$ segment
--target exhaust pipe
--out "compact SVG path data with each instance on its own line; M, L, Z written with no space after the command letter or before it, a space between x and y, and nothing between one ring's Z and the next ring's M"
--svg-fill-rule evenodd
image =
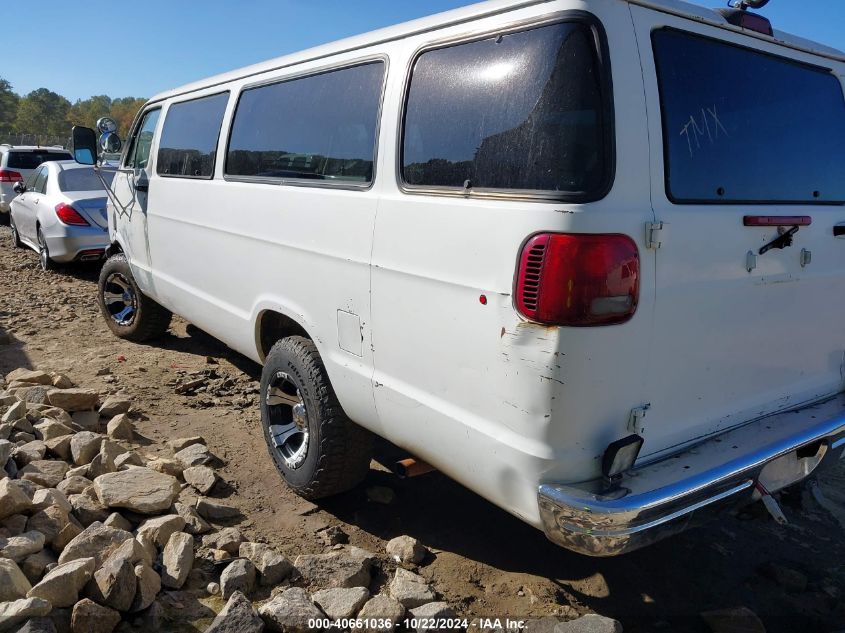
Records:
M413 458L408 458L395 462L393 472L400 478L407 478L414 477L436 471L436 468L424 461Z

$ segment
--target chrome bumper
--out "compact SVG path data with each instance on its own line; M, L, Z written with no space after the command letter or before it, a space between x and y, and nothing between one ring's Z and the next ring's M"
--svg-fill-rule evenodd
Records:
M842 458L845 451L845 394L840 394L823 402L770 416L712 437L683 451L636 468L625 475L620 487L612 492L604 492L601 480L569 485L544 484L539 487L539 504L544 530L549 539L566 548L591 556L613 556L638 549L697 524L723 510L744 505L760 497L756 487L758 480L765 480L768 491L772 492L802 480L824 464Z

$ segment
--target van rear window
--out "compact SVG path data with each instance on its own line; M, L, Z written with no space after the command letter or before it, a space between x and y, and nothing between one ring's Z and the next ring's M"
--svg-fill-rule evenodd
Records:
M68 153L60 152L17 151L11 151L9 154L7 167L10 169L35 169L46 161L53 161L72 160L72 156Z
M610 95L603 83L596 29L583 22L565 22L422 52L414 64L407 99L403 130L402 176L407 185L420 187L559 192L563 198L598 198L611 178L610 123Z
M662 108L667 196L675 203L845 203L845 101L841 81L828 70L669 28L652 33Z

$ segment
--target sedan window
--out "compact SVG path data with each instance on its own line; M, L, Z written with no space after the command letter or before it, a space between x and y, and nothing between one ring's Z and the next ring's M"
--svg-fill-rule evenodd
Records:
M34 182L32 192L44 194L46 190L46 186L48 178L48 170L43 167L38 170L38 174Z
M66 169L60 172L58 179L59 190L63 192L82 191L104 191L102 183L96 174L93 168L76 168L74 169ZM110 185L114 177L114 171L103 171L102 175L106 182Z

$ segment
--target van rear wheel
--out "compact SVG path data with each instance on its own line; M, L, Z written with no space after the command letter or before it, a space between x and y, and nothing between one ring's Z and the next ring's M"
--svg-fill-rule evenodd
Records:
M350 420L344 412L331 385L322 360L313 342L305 337L295 336L277 341L267 356L261 377L261 420L267 447L276 467L289 486L299 495L307 499L318 499L350 490L360 483L367 474L372 455L372 437L370 433Z
M101 269L98 285L98 302L103 316L109 328L117 337L136 342L142 342L163 335L169 327L173 314L142 293L136 283L125 255L119 253L109 258Z

